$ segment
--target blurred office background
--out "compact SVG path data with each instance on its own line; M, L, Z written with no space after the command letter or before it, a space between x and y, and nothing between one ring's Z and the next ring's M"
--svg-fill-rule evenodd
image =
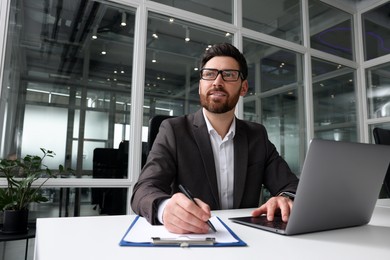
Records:
M314 137L355 142L373 142L372 129L377 126L390 128L390 1L380 0L173 0L1 0L0 8L0 159L12 155L40 154L39 147L56 151L55 159L45 161L48 166L63 164L74 169L76 174L48 181L45 194L50 201L39 205L32 205L30 217L32 222L38 217L57 217L126 214L131 213L129 202L132 186L136 181L147 153L149 119L156 115L178 116L199 110L198 88L200 56L209 45L221 42L231 42L243 52L249 64L249 93L241 99L237 111L237 117L265 124L270 137L296 174L300 174L309 141Z

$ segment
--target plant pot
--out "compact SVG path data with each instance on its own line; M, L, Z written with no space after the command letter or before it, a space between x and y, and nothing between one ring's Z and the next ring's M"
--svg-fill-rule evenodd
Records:
M3 213L3 226L1 232L4 233L10 234L25 233L28 231L28 209L24 209L20 210L4 210Z

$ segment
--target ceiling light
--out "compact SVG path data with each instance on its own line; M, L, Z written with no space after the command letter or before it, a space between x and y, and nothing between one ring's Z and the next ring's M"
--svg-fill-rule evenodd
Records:
M156 63L157 62L156 58L156 54L157 53L153 52L152 63Z
M231 36L231 35L228 31L225 35L225 37L227 37Z
M106 55L107 53L106 49L106 45L104 44L103 44L101 53L102 55Z
M92 39L97 39L97 26L93 28L92 37Z
M169 18L169 22L172 23L174 22L174 18Z
M199 70L198 65L198 63L196 59L194 63L194 68L193 69L194 71L198 71Z
M121 26L126 26L126 19L127 21L126 17L126 13L124 12L122 13Z
M188 42L190 41L190 32L188 28L186 28L186 34L185 41Z
M158 39L158 37L157 33L154 32L152 35L153 38Z

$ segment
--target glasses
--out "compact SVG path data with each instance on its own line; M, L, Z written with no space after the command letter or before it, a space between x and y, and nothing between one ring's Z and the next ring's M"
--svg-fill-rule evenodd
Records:
M223 80L226 81L230 82L237 81L241 75L241 72L238 70L221 70L204 68L200 70L200 75L201 79L206 80L214 80L219 76L217 75L221 74Z

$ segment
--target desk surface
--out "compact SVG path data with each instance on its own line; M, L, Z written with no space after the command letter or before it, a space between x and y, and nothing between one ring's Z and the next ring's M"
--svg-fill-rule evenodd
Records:
M247 215L252 211L249 209L216 211L212 213L219 217L243 240L247 243L248 247L200 248L122 247L117 245L134 218L134 215L66 218L50 218L37 220L37 233L35 243L35 260L89 259L100 260L113 259L117 260L126 259L133 259L140 256L144 259L180 259L193 260L218 258L229 259L251 259L255 258L270 259L354 259L390 259L390 200L379 200L369 224L364 226L292 236L284 236L233 223L227 218Z

